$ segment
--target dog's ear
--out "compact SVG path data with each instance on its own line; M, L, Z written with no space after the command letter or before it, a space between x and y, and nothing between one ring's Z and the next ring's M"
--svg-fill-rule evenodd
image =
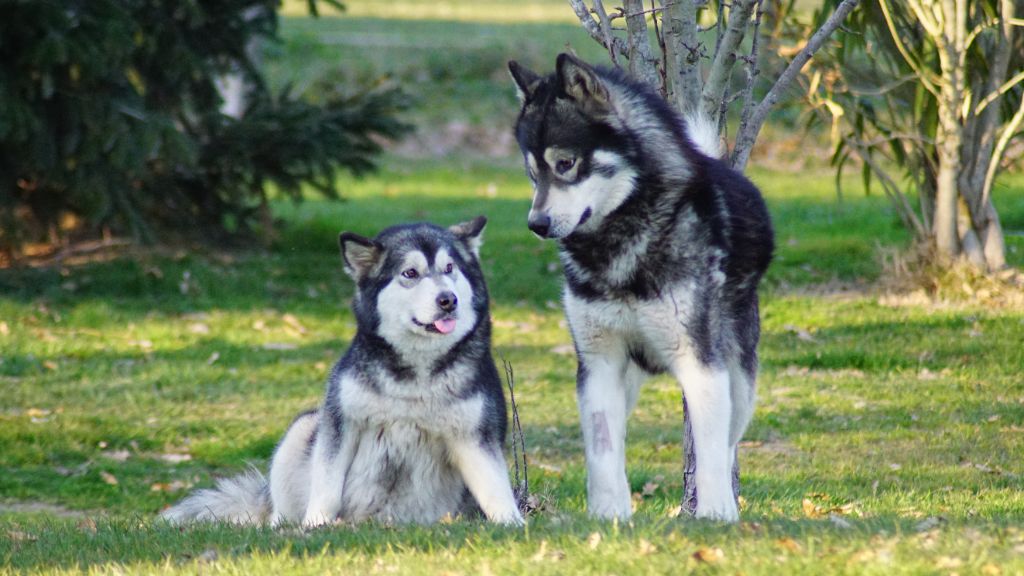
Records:
M483 243L482 233L486 225L487 221L486 217L481 215L469 221L457 224L449 227L449 231L453 233L457 239L464 243L469 249L475 257L479 258L479 250Z
M525 103L534 93L540 80L540 76L515 61L509 61L507 66L516 86L518 96L521 103Z
M375 268L381 261L383 254L383 247L371 239L349 232L344 232L339 235L339 243L345 272L358 282Z
M594 117L607 116L611 111L611 104L608 90L592 67L570 54L562 53L556 59L556 73L558 82L566 96L575 101L584 112Z

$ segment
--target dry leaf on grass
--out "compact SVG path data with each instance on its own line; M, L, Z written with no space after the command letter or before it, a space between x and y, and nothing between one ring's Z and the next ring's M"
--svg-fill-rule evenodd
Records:
M118 479L112 474L108 472L104 471L100 471L99 474L104 483L109 484L107 485L115 486L119 484Z
M717 547L712 548L700 548L691 555L696 561L710 564L718 562L724 559L724 553L722 549Z

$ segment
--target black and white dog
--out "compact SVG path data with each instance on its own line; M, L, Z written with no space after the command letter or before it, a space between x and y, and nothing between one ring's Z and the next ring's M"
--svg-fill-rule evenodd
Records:
M687 399L694 436L696 463L697 517L733 521L739 520L730 480L735 449L754 411L759 321L757 286L773 255L773 233L765 203L754 185L720 160L717 132L706 122L686 122L654 91L614 70L594 68L568 54L559 55L554 74L542 77L513 62L508 63L523 105L514 129L535 191L527 224L538 237L557 240L566 278L564 304L578 359L577 395L585 448L589 513L596 516L626 518L633 512L625 468L626 421L646 375L667 372L678 380Z
M238 522L300 523L309 528L338 520L431 523L450 515L481 509L492 522L523 524L509 481L502 450L508 422L502 386L491 355L488 295L478 258L485 218L480 218L445 229L427 223L388 228L372 239L345 232L339 237L345 270L357 283L353 307L358 327L350 347L331 371L323 404L317 409L297 416L275 450L268 480L256 471L219 481L216 488L201 490L161 514L169 521L216 520Z

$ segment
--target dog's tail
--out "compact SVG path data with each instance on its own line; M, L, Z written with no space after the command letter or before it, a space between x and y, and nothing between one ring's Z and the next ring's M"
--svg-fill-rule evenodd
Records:
M724 156L722 144L719 135L718 127L707 115L702 112L694 112L685 118L686 131L689 138L699 151L705 155L713 158L720 159Z
M236 524L256 524L264 522L270 514L271 506L269 485L264 475L253 467L246 472L235 477L218 479L215 488L198 490L174 506L163 511L160 516L172 524L184 524L192 522L212 521L230 522Z

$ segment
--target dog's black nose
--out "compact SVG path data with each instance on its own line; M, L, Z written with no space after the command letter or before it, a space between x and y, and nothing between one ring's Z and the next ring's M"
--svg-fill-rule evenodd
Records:
M542 237L547 237L551 224L551 218L547 215L542 214L530 218L528 221L528 225L529 229L539 236Z
M438 295L436 301L437 304L440 309L446 312L451 312L456 309L458 302L457 296L453 292L447 291Z

